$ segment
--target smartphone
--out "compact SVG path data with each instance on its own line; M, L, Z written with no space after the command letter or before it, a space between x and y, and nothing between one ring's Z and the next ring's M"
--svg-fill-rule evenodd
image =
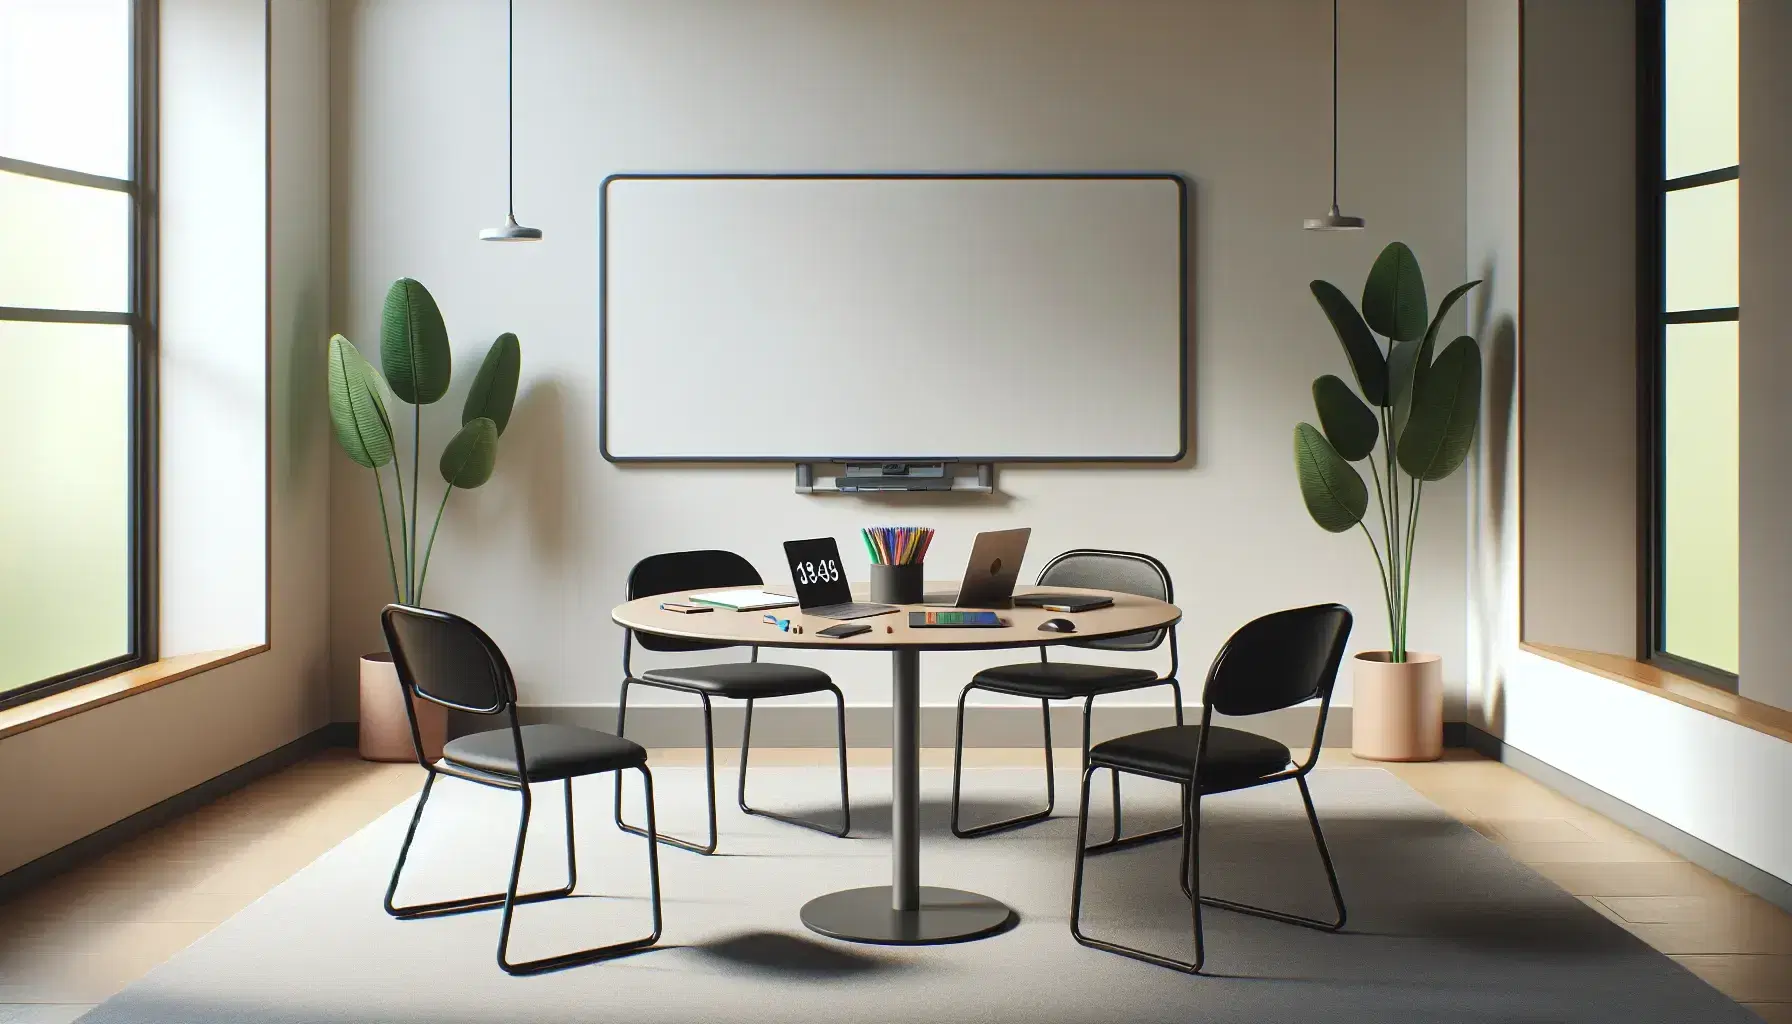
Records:
M699 613L713 611L713 606L695 603L677 602L663 602L659 604L659 609L687 614Z
M836 639L849 637L870 631L872 627L866 624L858 623L843 623L818 631L816 635Z

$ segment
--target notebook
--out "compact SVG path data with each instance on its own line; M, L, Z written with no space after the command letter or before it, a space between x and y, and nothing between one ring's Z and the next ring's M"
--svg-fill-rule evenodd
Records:
M689 595L689 601L737 611L749 611L794 606L799 603L795 597L754 589L743 589Z
M1077 612L1112 606L1113 602L1112 597L1064 593L1033 593L1015 598L1013 603L1020 607L1035 607L1053 611L1068 612Z

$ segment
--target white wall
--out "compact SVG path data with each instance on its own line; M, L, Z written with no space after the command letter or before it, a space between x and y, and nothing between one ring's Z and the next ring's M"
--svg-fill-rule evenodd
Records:
M426 418L427 451L439 451L482 347L504 329L523 340L524 388L492 483L451 503L431 573L429 601L478 619L508 650L527 704L608 704L616 695L620 632L607 620L631 563L655 551L710 545L738 549L776 580L781 540L892 520L926 521L942 529L931 559L937 577L957 574L977 529L1032 525L1029 575L1055 551L1085 544L1158 553L1176 576L1189 671L1196 679L1226 635L1250 615L1305 602L1341 599L1359 612L1358 647L1386 645L1373 560L1360 539L1326 535L1306 518L1289 465L1293 423L1311 417L1310 380L1347 364L1305 284L1322 276L1355 293L1377 250L1394 238L1414 245L1437 295L1464 278L1463 4L1368 0L1347 5L1342 30L1343 197L1371 226L1362 234L1322 235L1299 230L1327 204L1329 5L1322 0L1147 2L721 0L610 4L538 1L517 6L517 200L520 219L547 232L535 246L482 245L475 234L504 216L502 6L485 2L393 2L341 4L333 52L337 303L333 325L372 352L386 284L404 274L425 282L439 301L457 348L456 390ZM596 453L596 200L606 173L662 170L1141 169L1182 172L1193 183L1192 458L1180 466L1003 468L998 499L884 501L794 496L789 468L613 467ZM366 470L334 459L333 662L338 717L353 717L354 656L380 647L375 614L388 589ZM1463 658L1463 499L1456 484L1426 501L1411 642L1444 653L1458 706ZM856 703L888 702L885 660L816 655ZM948 703L979 656L929 658L923 701Z
M1507 744L1769 874L1792 881L1792 831L1785 822L1792 777L1792 744L1520 649L1519 514L1525 508L1525 577L1534 572L1527 491L1561 485L1562 462L1531 458L1541 446L1582 445L1562 404L1574 399L1568 392L1533 387L1530 364L1543 346L1578 346L1576 353L1542 353L1543 360L1577 356L1595 364L1608 329L1589 324L1545 276L1560 267L1552 258L1588 235L1610 241L1624 237L1618 204L1604 200L1562 201L1587 187L1583 176L1592 166L1629 169L1630 141L1621 129L1572 131L1575 121L1629 124L1634 49L1621 44L1633 30L1635 5L1626 0L1589 0L1573 5L1544 0L1479 0L1469 6L1470 154L1470 174L1469 263L1494 266L1505 279L1522 269L1523 295L1495 289L1496 316L1519 315L1522 360L1489 360L1487 409L1471 493L1469 622L1473 660L1469 721ZM1634 322L1633 282L1608 269L1580 276L1581 303L1618 323ZM1634 501L1619 502L1609 482L1581 509L1595 518L1634 515ZM1526 639L1530 638L1532 596L1565 574L1554 568L1540 587L1525 589ZM1520 364L1526 366L1522 417L1516 400ZM1605 453L1623 459L1631 449L1607 440ZM1583 556L1567 545L1553 554L1571 560ZM1606 596L1621 603L1633 590ZM1523 445L1523 482L1516 454ZM1629 262L1608 252L1603 261Z
M272 6L271 55L260 14L239 23L235 9L226 15L243 30L232 41L233 58L212 67L241 74L213 82L214 89L256 91L272 86L273 379L270 399L273 413L272 628L267 652L0 741L0 775L11 782L0 799L0 874L313 731L328 722L327 661L328 430L323 383L327 280L326 4L321 0L282 0ZM177 16L198 13L186 0L163 0L164 17L178 6ZM243 343L259 354L265 328ZM247 528L265 532L259 506ZM258 182L268 177L265 160L251 171ZM259 443L251 469L263 464ZM259 561L248 573L259 578Z
M160 289L158 379L161 454L158 469L161 656L173 656L267 641L267 416L268 230L265 5L231 0L172 0L160 12Z
M1466 721L1480 728L1496 730L1509 661L1519 642L1519 522L1518 343L1520 281L1522 0L1481 0L1468 5L1466 44L1467 243L1466 262L1470 272L1485 282L1474 293L1471 329L1483 345L1484 390L1478 438L1468 462L1468 517Z

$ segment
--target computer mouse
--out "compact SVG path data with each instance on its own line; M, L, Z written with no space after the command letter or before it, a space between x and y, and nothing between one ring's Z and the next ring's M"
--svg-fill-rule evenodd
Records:
M1040 623L1038 630L1065 633L1076 633L1076 626L1071 620L1064 618L1053 618Z

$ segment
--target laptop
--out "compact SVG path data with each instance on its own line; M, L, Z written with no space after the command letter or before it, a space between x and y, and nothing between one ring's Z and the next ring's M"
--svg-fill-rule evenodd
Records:
M785 541L784 546L799 604L803 613L831 619L847 620L893 613L901 610L894 605L853 602L834 537Z
M958 593L937 593L923 596L926 604L965 608L1006 608L1010 606L1019 570L1030 536L1030 528L982 532L977 535Z

